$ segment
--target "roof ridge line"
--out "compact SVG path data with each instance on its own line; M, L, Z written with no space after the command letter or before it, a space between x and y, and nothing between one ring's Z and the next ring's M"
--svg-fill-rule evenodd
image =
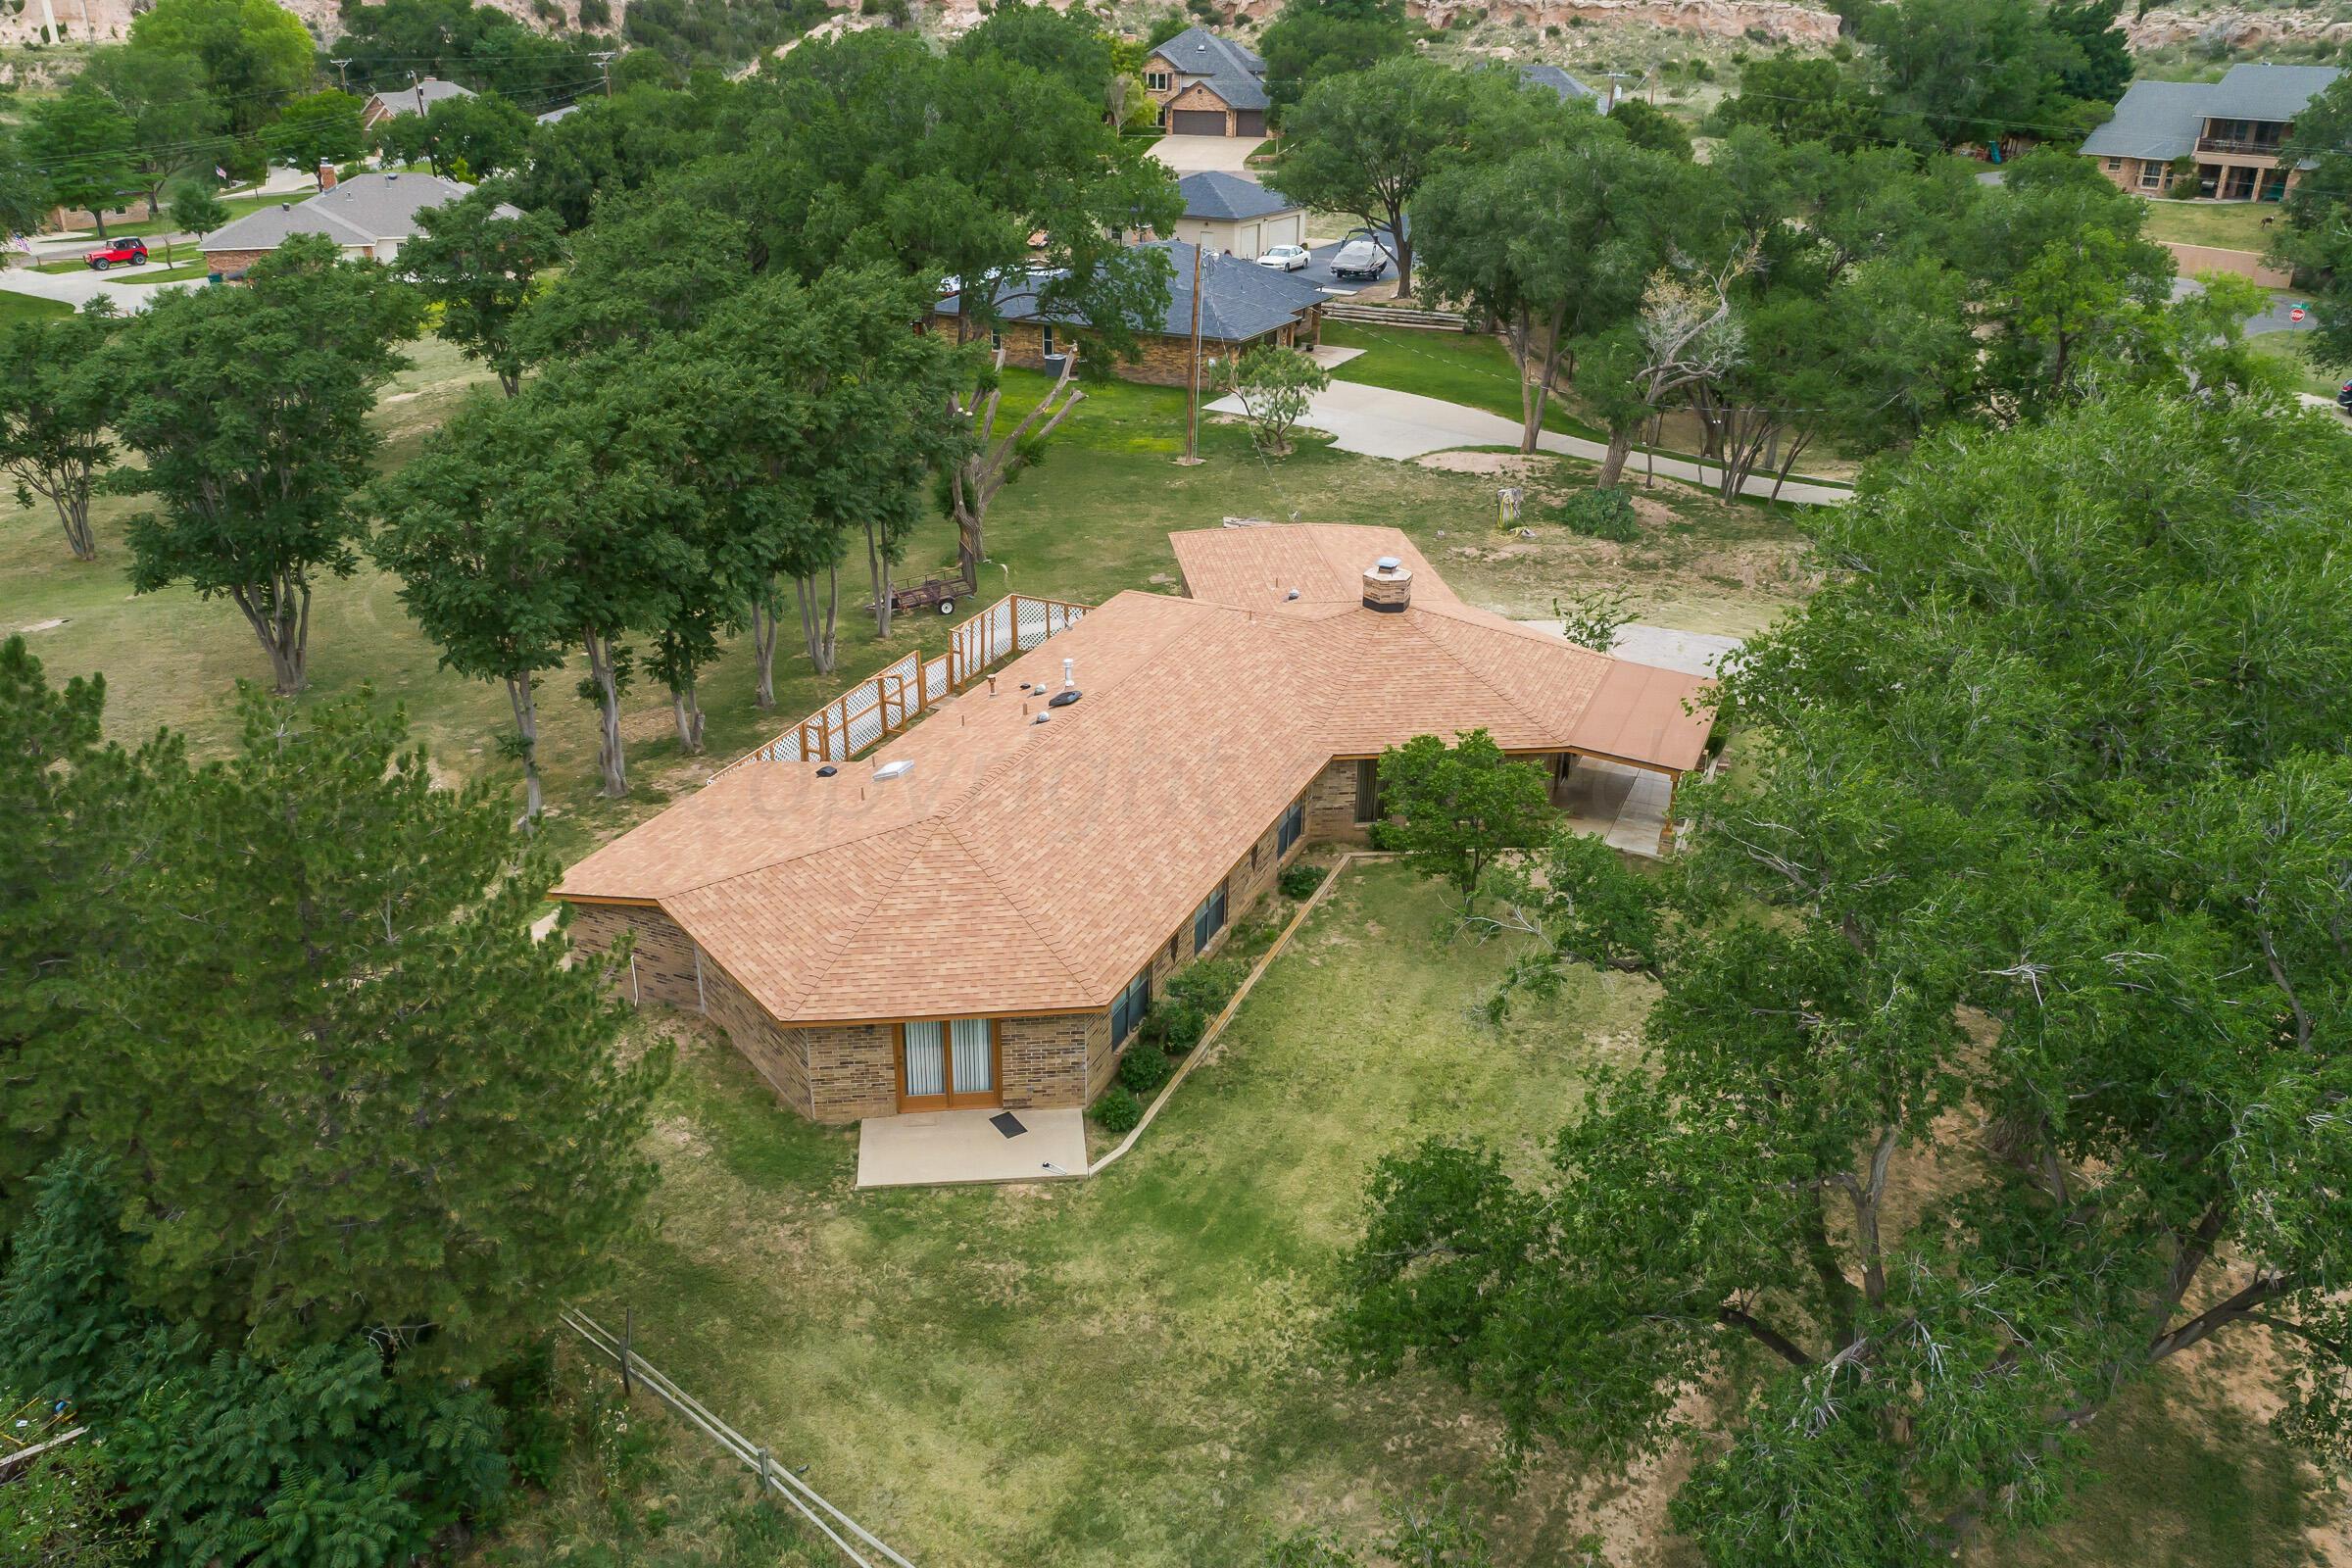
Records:
M1071 984L1083 990L1086 984L1059 944L1040 929L1031 913L1014 896L998 874L996 868L964 840L953 824L942 819L942 828L957 845L1037 940L1053 956Z
M657 902L664 898L684 896L838 850L848 848L898 832L931 819L932 813L926 813L889 827L883 827L843 839L822 844L801 852L731 870L705 880L653 895Z
M1538 728L1549 727L1544 715L1532 710L1519 699L1504 691L1485 674L1471 665L1452 650L1407 620L1403 627L1429 647L1456 665L1468 677L1494 694L1501 704L1517 713L1521 719ZM1589 694L1577 710L1572 721L1581 721L1592 701ZM1564 642L1563 647L1574 647Z
M884 894L867 899L856 920L848 925L825 947L822 963L810 966L809 978L790 994L787 1010L797 1010L799 1003L816 989L819 980L828 975L841 956L871 921L884 902ZM897 832L926 825L931 830L910 848L902 868L922 853L941 829L943 818L925 817L904 825ZM784 1021L781 1014L771 1011L771 1017L781 1025ZM844 842L850 844L867 842L865 838Z

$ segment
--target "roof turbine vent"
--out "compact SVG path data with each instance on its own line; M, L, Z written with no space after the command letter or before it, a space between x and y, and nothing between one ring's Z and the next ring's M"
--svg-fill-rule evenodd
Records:
M1412 573L1396 556L1384 556L1362 574L1362 606L1371 611L1393 613L1401 612L1410 606Z

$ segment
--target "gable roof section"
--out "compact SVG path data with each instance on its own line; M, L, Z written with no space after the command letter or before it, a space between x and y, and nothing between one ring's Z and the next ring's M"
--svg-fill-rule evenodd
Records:
M1597 100L1599 93L1557 66L1543 64L1531 64L1520 67L1520 77L1524 85L1550 88L1564 100L1571 99Z
M1585 750L1674 770L1696 763L1709 720L1682 710L1708 682L1633 665L1460 604L1396 529L1324 526L1202 531L1172 536L1196 594L1209 580L1243 583L1248 596L1236 604L1127 591L830 779L804 763L744 762L570 868L558 897L654 900L775 1019L791 1024L1102 1007L1334 757L1370 756L1415 735L1486 727L1506 750ZM1342 562L1359 571L1381 554L1414 564L1414 604L1402 613L1377 613L1336 594ZM1269 560L1304 571L1320 562L1319 597L1269 614L1251 578ZM1041 723L1021 681L1058 687L1068 658L1083 697ZM911 761L911 771L887 783L870 776L881 760Z
M2289 122L2342 74L2336 67L2238 63L2210 87L2205 114L2222 119Z
M1184 201L1186 218L1214 220L1242 220L1298 210L1298 206L1257 182L1223 171L1204 171L1187 174L1178 180L1178 189Z
M2234 65L2220 81L2209 83L2134 80L2118 103L2110 121L2092 132L2079 148L2082 155L2169 160L2193 152L2206 119L2288 122L2343 73L2334 67L2249 64Z
M1346 524L1291 524L1182 531L1169 536L1186 590L1193 598L1262 612L1306 612L1320 606L1360 604L1363 571L1383 556L1394 555L1414 573L1413 599L1420 606L1460 603L1408 537L1394 528Z
M1211 92L1233 109L1266 109L1270 104L1261 82L1265 68L1261 58L1239 43L1194 25L1153 48L1147 57L1164 60L1181 78L1203 80Z
M416 213L463 198L476 187L428 173L372 172L356 175L298 204L283 204L252 213L200 239L200 248L209 251L271 249L294 233L323 233L345 246L372 244L385 239L406 240L417 232ZM520 217L518 209L503 202L496 210L501 217Z
M1235 343L1255 338L1302 316L1310 308L1324 302L1320 286L1287 272L1211 252L1201 258L1200 331L1205 340ZM1195 246L1167 239L1132 248L1165 254L1172 270L1167 310L1157 322L1132 321L1134 331L1190 337ZM1070 314L1041 311L1035 298L1043 273L999 281L997 295L999 317L1007 321L1050 320L1086 324ZM934 310L945 317L957 314L959 297L949 293L938 300Z

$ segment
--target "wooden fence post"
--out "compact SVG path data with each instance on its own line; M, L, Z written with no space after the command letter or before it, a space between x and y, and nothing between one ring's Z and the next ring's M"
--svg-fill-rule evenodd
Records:
M770 1459L768 1449L761 1447L757 1450L760 1490L763 1499L771 1489Z

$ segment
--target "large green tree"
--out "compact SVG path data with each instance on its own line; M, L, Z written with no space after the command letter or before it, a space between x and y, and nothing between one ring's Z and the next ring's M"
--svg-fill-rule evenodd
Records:
M74 90L95 93L130 121L130 162L151 209L159 207L162 188L175 173L194 166L208 169L224 147L217 133L226 122L225 109L213 98L202 65L189 56L110 45L94 51L74 83Z
M1301 206L1352 216L1362 224L1385 232L1396 260L1398 294L1412 293L1413 243L1404 216L1427 176L1466 146L1480 96L1510 91L1508 82L1475 76L1410 54L1382 61L1361 72L1327 76L1313 84L1286 121L1282 164L1272 182L1287 199Z
M21 145L26 161L41 177L48 201L62 206L88 209L101 238L106 236L106 210L141 188L142 180L134 154L136 135L134 122L108 99L90 90L73 90L33 105L22 132Z
M1688 794L1690 849L1663 876L1637 875L1595 840L1567 839L1515 898L1545 937L1519 974L1538 984L1559 963L1605 965L1655 983L1641 1063L1601 1075L1533 1177L1474 1145L1433 1143L1379 1165L1365 1235L1346 1261L1345 1338L1369 1371L1425 1363L1491 1398L1516 1450L1540 1444L1619 1462L1689 1441L1677 1406L1703 1391L1722 1412L1674 1506L1675 1523L1725 1568L1927 1568L1979 1529L2015 1532L2055 1518L2086 1472L2080 1434L2121 1392L2192 1345L2234 1358L2266 1337L2285 1433L2339 1465L2348 1449L2352 1157L2333 1108L2352 1087L2352 769L2340 748L2352 716L2339 499L2352 484L2352 454L2316 414L2129 394L2004 434L1952 434L1867 479L1857 502L1822 518L1823 591L1744 656L1725 697L1757 745L1755 768Z
M312 589L318 574L346 575L355 567L362 517L351 502L381 441L368 419L380 385L404 363L395 346L416 332L421 316L414 293L373 263L345 261L331 239L299 235L254 266L240 288L170 291L119 332L106 366L117 394L110 416L124 443L144 459L143 470L123 476L123 490L153 496L156 506L130 519L131 581L140 593L185 581L201 597L228 597L267 651L277 691L295 693L305 685Z
M1416 737L1384 753L1377 764L1381 808L1388 820L1378 830L1384 846L1400 850L1423 873L1445 880L1462 900L1461 912L1469 913L1498 861L1511 853L1542 846L1553 828L1544 771L1536 763L1509 760L1484 728L1458 733L1452 746L1433 734Z
M1316 82L1328 76L1362 71L1387 58L1408 52L1415 30L1400 0L1287 0L1258 41L1265 66L1265 87L1277 121L1287 120L1288 107L1298 103Z
M74 560L94 561L96 546L89 508L99 480L114 461L115 449L108 433L114 390L104 370L102 353L117 323L109 302L100 300L67 319L19 321L0 336L0 466L16 483L19 505L28 507L35 493L48 500L55 510Z
M495 372L508 397L518 391L525 359L515 336L515 323L549 270L564 261L567 249L552 217L504 210L504 188L481 187L453 203L422 209L417 216L418 232L403 245L399 258L402 271L440 312L436 332Z
M262 137L275 160L304 171L315 171L322 164L342 164L360 157L365 150L362 121L365 105L357 96L331 88L293 99Z
M556 867L519 837L487 787L439 788L397 711L380 711L364 696L301 712L284 700L247 694L241 742L228 760L193 768L171 747L127 759L91 741L98 698L87 686L53 697L18 647L0 658L0 730L9 756L44 756L30 863L80 878L48 897L89 905L75 924L94 933L40 966L11 960L1 1008L23 1033L5 1058L10 1132L85 1148L113 1161L129 1294L162 1317L260 1354L287 1354L370 1334L413 1365L476 1371L545 1325L556 1305L599 1277L653 1176L638 1147L664 1058L622 1061L616 1045L625 1017L599 963L571 964L565 944L531 934Z
M2312 290L2314 329L2299 336L2299 346L2311 362L2322 369L2352 376L2352 74L2340 75L2297 113L2282 162L2311 165L2283 200L2284 221L2276 227L2270 245L2272 259L2294 269L2299 285Z
M317 46L300 20L272 0L160 0L132 19L128 41L132 51L192 59L201 67L213 100L224 114L228 127L239 136L249 135L273 120L285 104L311 84L316 74Z
M1548 136L1491 157L1453 161L1427 181L1412 211L1428 294L1467 304L1498 322L1522 376L1522 452L1534 452L1549 396L1575 369L1573 345L1632 318L1650 280L1678 246L1712 244L1720 235L1724 207L1709 172L1664 154L1631 146L1604 119L1567 113Z

